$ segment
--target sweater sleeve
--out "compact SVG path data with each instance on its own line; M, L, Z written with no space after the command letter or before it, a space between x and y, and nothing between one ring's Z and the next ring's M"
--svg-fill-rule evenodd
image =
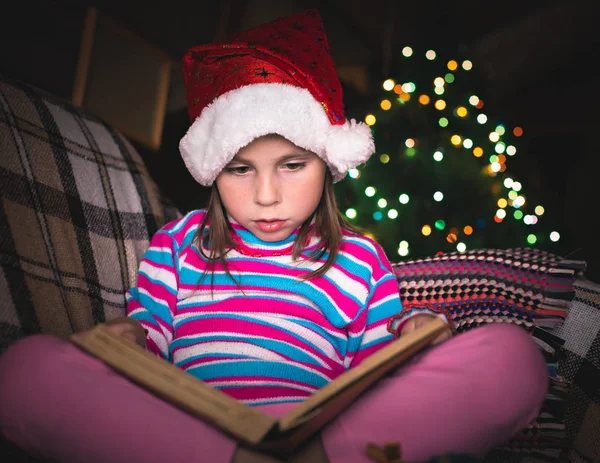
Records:
M177 245L172 236L162 229L155 234L140 264L137 279L137 285L127 292L127 315L141 323L147 333L147 349L157 355L170 361L170 347L173 337L173 319L175 311L179 281L176 265Z
M371 290L366 306L352 322L349 331L350 339L348 352L354 354L350 364L350 368L358 365L367 357L380 349L394 340L395 336L388 328L390 319L394 316L399 314L402 310L396 277L389 271L375 283Z

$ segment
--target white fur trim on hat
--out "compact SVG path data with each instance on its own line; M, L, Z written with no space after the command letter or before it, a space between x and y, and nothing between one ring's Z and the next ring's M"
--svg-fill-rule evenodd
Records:
M349 169L366 162L376 149L369 125L352 120L337 126L332 125L324 109L308 90L290 85L277 83L264 83L244 86L221 95L203 110L192 124L179 144L181 155L192 176L202 185L210 186L224 167L233 159L237 152L258 137L274 133L282 136L298 146L313 152L325 161L333 175L334 181L342 180Z

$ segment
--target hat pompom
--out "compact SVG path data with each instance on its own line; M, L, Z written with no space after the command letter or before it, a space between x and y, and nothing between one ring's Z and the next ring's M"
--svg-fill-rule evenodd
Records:
M375 146L371 129L367 124L352 119L347 121L342 125L332 126L325 143L325 148L328 164L337 171L334 180L338 181L344 178L348 170L366 162L375 151Z

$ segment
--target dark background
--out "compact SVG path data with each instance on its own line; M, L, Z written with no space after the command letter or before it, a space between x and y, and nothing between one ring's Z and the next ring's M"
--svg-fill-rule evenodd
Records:
M189 126L180 63L182 55L191 46L223 39L230 34L306 8L317 7L321 11L344 91L347 116L361 118L379 97L381 81L401 70L402 60L398 56L403 46L430 47L438 51L459 51L470 56L482 79L481 95L486 101L487 113L525 130L519 153L508 167L542 198L547 210L559 223L562 237L561 254L588 261L587 277L600 282L600 247L597 242L600 220L598 212L598 172L600 168L599 110L600 102L598 60L600 53L598 33L600 2L592 0L542 1L507 0L500 2L473 0L411 2L348 0L282 1L253 0L152 2L107 0L95 1L38 0L20 2L4 13L0 37L0 71L69 99L72 93L85 15L88 7L93 6L168 55L174 62L160 150L151 150L134 142L160 187L182 211L202 206L208 190L196 185L182 163L177 144Z

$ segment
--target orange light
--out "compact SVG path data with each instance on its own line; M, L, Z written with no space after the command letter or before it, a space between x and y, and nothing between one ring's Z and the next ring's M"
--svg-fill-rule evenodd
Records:
M464 227L463 231L466 236L471 235L473 232L473 228L470 226L468 225Z
M458 67L458 63L454 60L450 60L447 64L448 69L452 71L456 70Z
M517 137L519 137L523 135L523 130L522 128L517 126L513 130L513 134Z
M418 100L422 105L426 105L430 103L430 99L429 96L425 95L421 95Z
M479 100L476 106L474 106L478 109L479 109L483 108L484 104L483 100Z
M475 147L473 150L473 155L477 157L481 157L482 156L484 152L482 148L480 147Z
M403 93L399 95L399 99L404 102L408 102L411 98L411 95L408 93Z
M506 158L503 154L499 154L501 155L498 155L498 161L501 165L502 164L506 162Z
M399 95L403 93L402 86L401 84L398 84L394 86L393 91L397 94Z
M455 234L451 233L447 235L446 239L449 243L453 243L457 241L457 236Z
M501 218L496 215L494 217L494 221L497 223L501 223L503 219Z
M386 99L387 100L382 100L381 104L380 105L383 110L388 110L390 109L392 105L390 101Z

